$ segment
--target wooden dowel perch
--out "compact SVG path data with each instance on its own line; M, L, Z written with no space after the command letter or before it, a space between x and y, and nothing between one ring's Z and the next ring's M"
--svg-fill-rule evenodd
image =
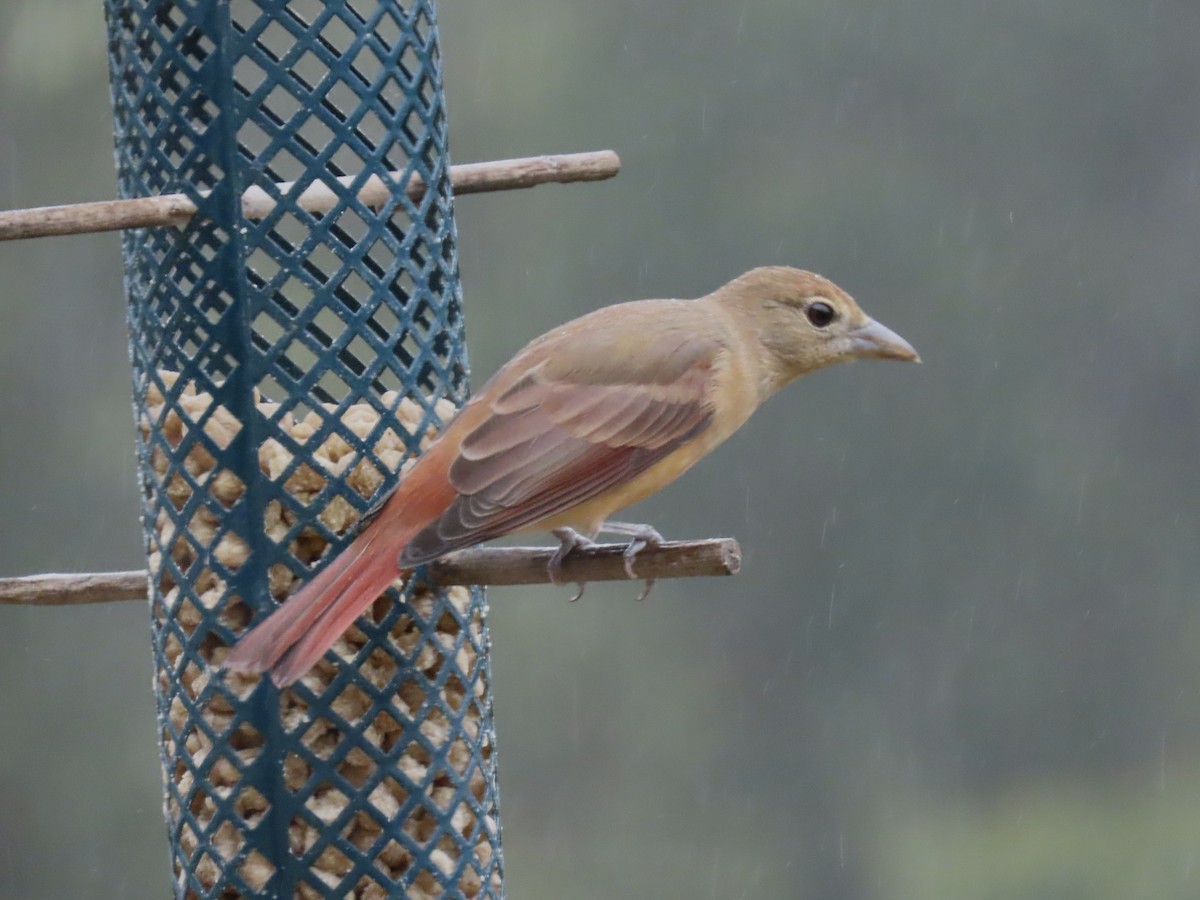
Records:
M110 601L146 599L147 577L145 570L94 574L52 574L0 579L0 604L41 606L85 604ZM547 566L554 548L514 547L510 548L474 548L447 555L430 566L431 577L436 585L512 585L549 583ZM722 538L697 541L669 542L640 551L635 562L636 579L735 575L741 568L741 551L736 539ZM563 562L563 580L586 582L627 580L623 558L624 544L603 544L573 551Z
M146 600L148 572L141 570L104 573L78 574L50 574L0 579L0 604L40 606L77 605L126 600Z
M496 585L544 584L550 582L546 568L556 548L521 547L517 548L474 548L449 554L430 565L432 580L439 585L473 584ZM680 577L734 575L741 569L741 551L737 541L731 537L697 541L666 542L654 547L646 547L637 554L634 565L636 579L664 579ZM563 580L569 582L587 582L628 580L623 557L626 544L614 543L573 550L563 561Z
M146 227L184 226L197 211L195 203L183 193L152 197L93 202L0 212L0 240L7 240L99 232ZM542 184L603 180L615 176L621 167L618 155L610 150L541 156L451 166L450 174L453 193L460 194L527 188ZM410 198L418 200L426 190L425 182L416 174L404 185L404 172L390 172L385 179L373 174L365 181L357 196L363 204L378 210L397 190L405 190ZM319 215L336 207L341 197L327 182L313 182L295 200L301 208ZM275 201L264 189L254 186L242 195L244 217L251 220L263 219L275 206ZM330 178L345 187L353 183L355 175ZM280 183L276 188L285 195L295 183Z

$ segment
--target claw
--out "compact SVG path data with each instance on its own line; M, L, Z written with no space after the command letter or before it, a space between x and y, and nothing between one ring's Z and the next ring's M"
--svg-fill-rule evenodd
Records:
M615 522L606 522L601 527L601 531L626 535L632 538L623 553L624 567L627 576L632 580L637 577L634 570L634 562L637 554L648 547L655 547L664 542L663 536L650 525ZM637 597L638 602L646 598L654 587L654 578L647 579L644 588Z
M633 539L627 546L623 553L624 570L628 578L631 579L637 578L633 567L634 559L639 552L647 546L645 540Z
M562 575L563 561L572 550L583 549L594 545L593 541L571 528L564 527L552 530L552 534L559 539L560 544L551 558L547 566L547 571L552 584L559 585L565 583ZM576 602L583 596L586 586L586 582L576 582L578 589L577 593L571 598L569 602Z
M629 536L630 540L622 554L625 573L630 580L638 579L633 565L637 554L648 547L655 547L664 542L663 536L650 525L615 522L604 522L599 531ZM558 585L565 583L562 574L564 560L574 549L584 549L595 545L593 541L571 528L561 527L550 532L561 542L546 566L551 583ZM637 596L637 601L643 600L650 594L656 579L647 578L642 590ZM578 590L571 602L579 600L583 595L586 586L584 582L576 582Z

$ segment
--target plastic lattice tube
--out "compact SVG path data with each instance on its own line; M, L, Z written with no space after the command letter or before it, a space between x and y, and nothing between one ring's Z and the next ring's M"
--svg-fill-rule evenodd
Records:
M106 0L120 196L186 193L199 211L185 227L127 231L124 251L167 818L177 897L500 897L502 872L484 597L477 589L384 598L297 686L280 692L265 680L225 677L213 667L242 632L348 541L352 526L465 395L466 363L433 2ZM355 196L367 178L394 170L417 174L430 188L417 200L400 191L378 212ZM339 201L326 213L305 212L295 201L317 177L336 186ZM240 197L257 185L277 204L262 220L243 220Z

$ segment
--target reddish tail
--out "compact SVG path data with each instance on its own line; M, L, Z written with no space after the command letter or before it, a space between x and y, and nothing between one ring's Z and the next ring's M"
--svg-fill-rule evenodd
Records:
M272 679L279 687L292 683L312 667L350 625L400 574L397 567L399 554L414 536L445 511L456 495L446 475L457 448L456 443L439 440L421 458L384 504L378 515L350 545L307 584L240 640L223 662L227 669L248 674L270 671Z
M242 673L251 674L270 670L273 681L280 687L294 682L311 667L362 612L398 577L396 549L393 540L379 541L391 546L372 547L382 535L374 529L369 528L300 590L240 640L225 660L225 668Z

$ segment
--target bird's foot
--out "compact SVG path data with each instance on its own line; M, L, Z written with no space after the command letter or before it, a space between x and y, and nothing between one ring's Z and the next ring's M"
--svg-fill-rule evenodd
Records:
M659 532L649 525L617 522L604 522L599 531L628 536L630 540L623 554L625 572L630 579L635 579L634 562L637 554L648 547L656 547L662 544L665 540ZM643 589L636 599L640 601L645 599L651 591L655 582L654 578L647 578Z
M547 571L552 584L559 585L565 583L562 572L564 559L575 549L586 549L595 545L593 540L568 527L561 527L550 531L561 543L552 556L547 566ZM569 602L576 602L582 597L586 586L586 582L576 582L578 590Z

